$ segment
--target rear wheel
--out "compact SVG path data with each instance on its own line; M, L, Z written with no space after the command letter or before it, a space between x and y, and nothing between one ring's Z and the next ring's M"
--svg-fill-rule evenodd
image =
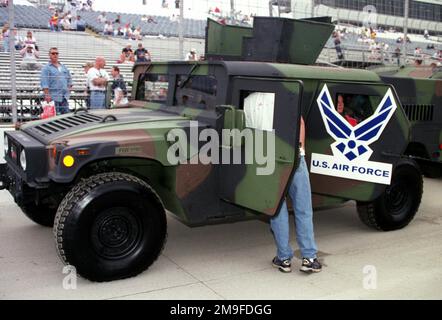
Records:
M400 229L408 225L414 217L419 207L421 201L423 190L423 181L421 173L414 161L407 160L403 160L395 169L393 173L391 185L387 187L384 192L379 198L372 202L358 202L357 207L360 219L366 225L379 230L388 231Z
M442 175L442 164L439 163L435 164L437 163L429 165L430 164L423 164L422 166L422 170L425 176L429 178L440 178Z
M66 195L59 208L55 220L54 231L58 252L63 261L67 264L73 265L81 276L93 281L108 281L135 276L149 267L157 258L161 252L165 243L167 225L164 207L153 189L145 182L131 175L122 173L103 173L91 177L79 183Z

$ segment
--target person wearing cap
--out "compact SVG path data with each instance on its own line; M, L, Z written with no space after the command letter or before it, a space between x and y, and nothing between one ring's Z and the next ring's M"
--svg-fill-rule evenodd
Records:
M20 51L20 54L23 59L20 65L21 69L28 70L39 70L43 67L42 66L38 61L39 56L39 52L37 51L33 45L29 44L27 46Z
M196 50L195 48L192 48L186 56L185 59L185 61L197 61L198 59L197 55Z

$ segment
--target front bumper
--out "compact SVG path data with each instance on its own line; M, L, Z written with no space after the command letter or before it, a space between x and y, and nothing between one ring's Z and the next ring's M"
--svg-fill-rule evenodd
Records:
M38 196L38 190L47 188L47 164L48 152L43 144L30 136L20 131L9 131L4 133L7 140L8 140L5 155L6 164L0 164L0 190L7 189L13 197L15 202L20 206L27 202L35 201ZM22 152L26 152L26 170L23 170L20 160L20 156Z

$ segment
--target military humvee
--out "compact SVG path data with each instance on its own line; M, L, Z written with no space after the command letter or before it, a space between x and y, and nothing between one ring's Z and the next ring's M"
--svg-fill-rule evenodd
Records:
M410 142L407 149L404 153L414 159L419 165L425 175L432 178L439 178L442 174L442 69L434 65L430 66L411 66L374 68L373 71L379 74L384 82L394 85L401 100L402 105L411 125L410 132Z
M2 187L8 189L24 213L36 223L53 227L57 251L64 263L75 266L80 275L94 281L108 281L133 276L148 268L158 257L165 243L167 231L166 209L187 225L194 226L259 216L277 214L298 163L299 151L299 122L302 114L306 124L306 159L310 166L313 204L315 208L331 207L354 199L362 221L369 226L382 230L393 230L405 227L413 218L419 207L423 189L423 181L419 166L404 153L409 143L410 125L394 86L386 83L374 72L312 66L334 28L329 19L298 20L256 17L253 29L224 26L208 20L206 47L206 61L141 64L134 67L134 88L130 107L96 111L78 110L74 113L23 125L20 130L5 133L5 157L7 164L0 167ZM246 159L260 148L243 132L248 132L252 138L261 136L262 158ZM346 103L347 114L354 120L352 124L334 107ZM237 161L208 161L219 153ZM206 149L207 143L221 140L217 148ZM178 156L181 161L174 163L169 155Z

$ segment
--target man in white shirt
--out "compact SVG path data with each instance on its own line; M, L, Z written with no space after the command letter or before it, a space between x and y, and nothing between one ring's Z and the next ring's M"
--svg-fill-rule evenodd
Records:
M88 78L88 83L90 91L90 109L105 109L106 95L107 84L110 79L109 74L104 69L106 62L103 57L97 57L95 63L94 67L89 70L87 74Z
M99 23L105 23L107 20L106 14L103 12L103 13L99 15L97 19Z
M196 61L198 60L197 56L196 49L192 48L187 54L185 58L185 61Z

